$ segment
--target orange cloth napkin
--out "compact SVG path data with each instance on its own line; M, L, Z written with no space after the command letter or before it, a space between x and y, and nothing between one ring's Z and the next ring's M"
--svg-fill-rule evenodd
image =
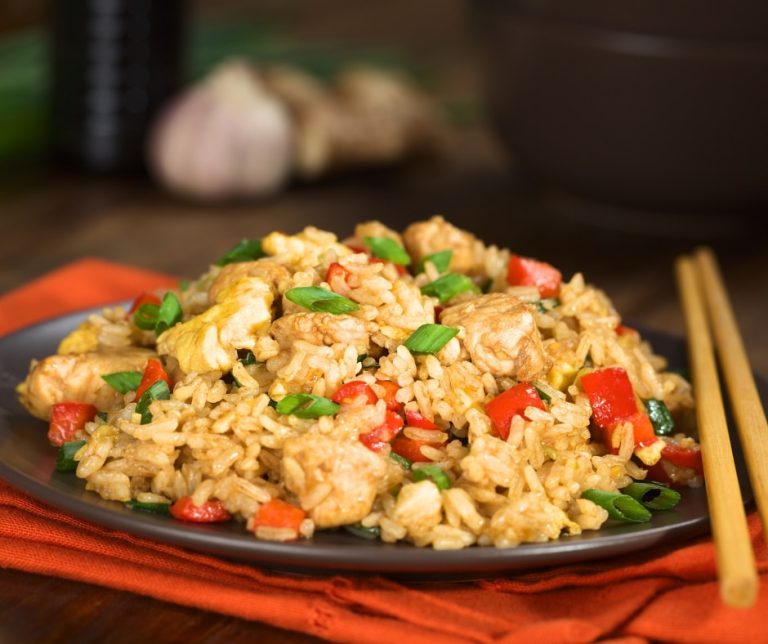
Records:
M38 502L0 480L0 565L40 574L57 576L130 591L163 600L259 621L337 641L374 642L393 641L453 643L503 641L582 642L609 638L625 642L652 640L700 642L765 641L768 624L768 554L756 516L750 516L750 528L762 579L758 603L748 611L727 608L718 600L714 549L708 538L600 562L515 574L477 582L408 584L377 577L306 577L285 576L187 551L81 521ZM170 277L96 260L83 260L54 272L0 298L0 334L57 313L131 297L142 290L175 283Z

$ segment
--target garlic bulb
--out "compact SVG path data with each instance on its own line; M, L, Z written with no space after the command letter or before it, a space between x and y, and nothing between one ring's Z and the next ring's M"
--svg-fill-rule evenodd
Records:
M291 119L283 104L263 87L258 77L248 65L238 60L222 65L203 81L182 94L161 114L151 134L148 151L150 166L156 177L168 188L183 195L205 199L215 199L260 196L275 192L287 181L293 164L293 127Z

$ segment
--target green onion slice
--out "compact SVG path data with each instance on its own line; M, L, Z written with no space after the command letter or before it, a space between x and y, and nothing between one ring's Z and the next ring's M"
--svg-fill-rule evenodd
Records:
M595 503L607 511L611 519L627 522L636 523L640 523L647 522L651 517L651 512L645 508L642 504L627 494L615 493L597 489L587 489L582 492L582 497L587 499Z
M544 299L538 300L533 303L536 307L539 313L546 313L561 305L559 298L546 298Z
M178 288L180 292L184 292L185 291L190 287L191 283L189 280L184 279L180 279L178 283Z
M176 295L171 292L166 292L158 311L158 319L155 327L155 331L158 336L168 329L182 321L182 307Z
M158 320L160 306L153 303L147 303L139 307L134 314L133 319L134 325L143 330L150 331L154 330Z
M412 466L411 461L398 454L394 452L390 452L389 457L395 462L406 470L410 470Z
M381 532L379 526L365 527L358 523L359 524L352 524L343 526L346 531L357 537L369 540L375 540L379 538Z
M85 440L78 440L63 443L59 448L56 455L55 467L56 471L63 472L71 472L77 469L78 462L73 459L75 455L86 442Z
M125 503L125 507L131 510L163 515L170 516L170 503L158 502L159 503L151 502L142 502L134 500L131 500Z
M257 260L265 256L262 247L262 243L260 239L250 240L244 239L232 248L223 256L217 260L216 265L220 266L224 266L231 263L236 263Z
M452 485L450 477L439 467L435 465L423 465L419 467L412 469L412 476L414 481L417 482L429 479L433 481L437 487L441 490L449 489Z
M447 271L453 255L453 251L450 248L427 255L421 259L417 267L416 274L424 272L425 263L430 261L439 273L443 273Z
M329 290L314 286L308 287L298 287L290 289L285 292L285 297L289 300L313 312L328 312L334 314L342 314L352 312L359 309L359 305L351 300Z
M411 263L411 258L402 246L392 239L385 237L364 237L363 241L373 256L388 261L401 265L406 266Z
M643 401L654 429L655 435L668 436L672 435L675 425L674 421L669 410L663 401L656 399L649 399Z
M537 392L539 396L543 401L550 404L552 399L551 396L542 389L537 386L534 385L534 387Z
M311 394L300 393L298 394L289 394L277 403L275 408L278 413L288 415L293 415L301 418L308 419L317 418L321 416L336 414L340 406L327 398Z
M654 483L646 482L634 482L622 489L622 493L628 495L639 502L645 507L651 510L667 510L673 508L679 503L681 496L679 492L666 486Z
M102 379L107 382L110 386L120 394L124 394L137 389L141 382L142 378L142 373L138 371L124 371L122 372L115 372L101 375Z
M455 273L447 273L436 280L427 284L421 288L422 294L439 298L440 303L444 304L455 296L466 291L476 289L473 283L467 276Z
M166 400L170 399L170 391L167 383L163 380L158 380L149 387L142 395L136 405L135 411L141 415L141 424L148 424L152 419L152 415L149 409L150 403L154 400Z
M255 357L252 351L248 350L245 355L245 356L240 358L239 360L244 366L248 366L257 364L258 362Z
M108 416L107 412L98 412L95 416L106 422L108 418Z
M432 354L438 351L459 332L458 328L437 324L423 324L403 343L412 353L419 354Z

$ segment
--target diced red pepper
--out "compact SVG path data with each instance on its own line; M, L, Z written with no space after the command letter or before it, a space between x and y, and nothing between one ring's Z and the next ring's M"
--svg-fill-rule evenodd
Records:
M668 461L678 467L682 467L694 469L699 474L703 474L703 463L700 448L684 447L672 442L666 441L666 444L661 454L662 459Z
M400 411L402 408L402 404L396 400L396 395L400 388L397 383L389 380L377 380L376 383L384 389L384 395L380 398L385 401L387 409L395 411Z
M527 407L534 407L544 410L545 406L534 386L528 383L519 383L497 396L486 405L486 412L491 420L497 435L504 440L508 439L511 422L514 416L520 415L524 416L524 412Z
M581 377L581 385L588 398L593 411L592 418L596 425L602 429L608 429L616 425L619 421L624 420L636 413L638 409L633 389L626 370L619 367L610 367L593 371Z
M347 247L354 253L363 253L368 254L368 249L364 247L360 246L347 244Z
M76 432L84 428L85 423L91 421L98 414L98 409L92 404L70 401L66 401L53 404L51 411L51 415L48 432L48 438L51 444L59 446L74 439Z
M637 330L631 327L622 324L618 324L615 328L616 334L620 336L627 335L638 334Z
M327 282L333 291L339 293L346 293L349 288L349 284L348 280L351 274L350 271L337 262L334 262L329 265L325 278L325 282Z
M378 397L371 387L363 381L351 381L342 385L333 395L331 399L338 404L347 405L358 404L362 405L369 404L374 404L378 401Z
M135 400L138 400L145 391L156 382L163 379L168 385L169 389L173 390L173 382L160 361L155 358L150 358L147 362L142 377L142 379L136 391Z
M634 443L636 448L648 445L659 439L655 434L651 421L647 413L639 411L627 418L622 422L631 422L633 426ZM606 445L612 445L610 441L612 435L606 435ZM612 433L613 430L607 430Z
M509 260L507 278L507 282L513 286L536 286L542 298L550 298L559 296L562 275L560 271L548 263L516 255L512 255Z
M170 506L170 511L171 515L178 520L187 522L202 523L216 523L229 521L231 517L219 500L215 499L208 500L201 505L195 505L191 496L183 496Z
M128 316L130 316L144 304L155 304L159 306L161 303L161 298L155 294L151 292L144 292L137 297L132 304L128 312Z
M426 446L440 446L439 442L432 443L425 441L413 439L400 434L391 442L391 451L412 462L428 462L430 459L423 455L421 451L421 447Z
M379 451L394 438L402 429L404 425L403 418L397 413L391 410L387 410L385 417L385 422L371 431L359 436L359 440L367 447L373 451Z
M279 499L272 499L266 503L262 504L254 515L253 524L253 529L260 527L280 528L291 529L298 533L301 525L307 515L304 510Z
M406 425L408 426L431 430L439 430L439 428L436 424L425 417L417 411L409 410L405 410Z

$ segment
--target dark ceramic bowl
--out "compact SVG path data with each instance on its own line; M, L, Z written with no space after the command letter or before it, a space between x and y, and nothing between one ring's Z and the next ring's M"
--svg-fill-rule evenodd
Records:
M474 5L486 62L489 105L499 131L524 174L585 196L637 207L722 210L754 208L768 204L768 4L761 0L735 0L704 5L696 0L578 0L476 0Z

